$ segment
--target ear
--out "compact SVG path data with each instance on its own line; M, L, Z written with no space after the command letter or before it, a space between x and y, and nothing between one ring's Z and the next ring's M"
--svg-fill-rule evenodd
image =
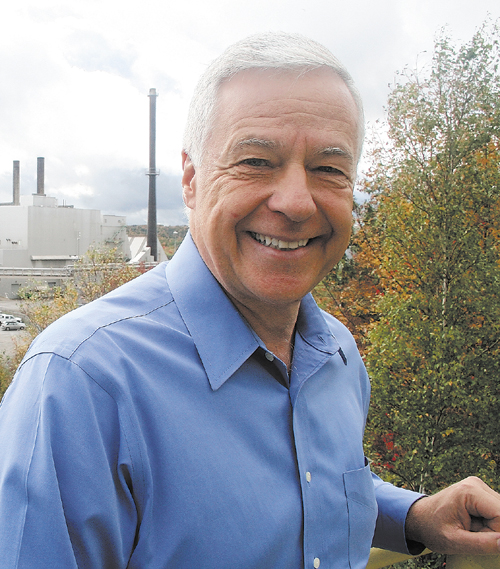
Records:
M193 163L189 156L182 150L182 161L183 173L182 178L183 196L183 200L186 206L191 209L195 209L196 195L196 187L195 168Z

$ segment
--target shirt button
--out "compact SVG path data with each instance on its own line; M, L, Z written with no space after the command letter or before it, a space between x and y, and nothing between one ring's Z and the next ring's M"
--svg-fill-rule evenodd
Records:
M308 483L311 482L311 474L308 470L306 473L306 480Z
M313 565L315 569L318 569L320 566L320 559L316 557L314 560Z
M265 355L266 359L271 362L275 361L274 360L274 355L271 353L270 352L266 352Z

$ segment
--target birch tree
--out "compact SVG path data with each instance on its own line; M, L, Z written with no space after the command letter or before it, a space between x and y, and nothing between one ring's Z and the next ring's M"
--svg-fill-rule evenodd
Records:
M362 229L368 242L373 231L382 291L377 307L378 316L368 336L367 362L372 381L372 408L368 428L368 450L383 477L420 491L432 491L470 474L480 475L493 486L499 488L500 460L500 432L497 426L500 407L500 95L498 27L486 22L467 44L455 45L444 32L437 37L430 70L403 73L388 99L388 148L378 152L366 184L375 218Z

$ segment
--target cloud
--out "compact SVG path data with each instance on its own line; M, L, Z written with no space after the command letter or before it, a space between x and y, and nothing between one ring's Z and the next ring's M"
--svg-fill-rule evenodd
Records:
M81 30L76 30L65 39L65 57L70 64L88 72L96 71L100 71L117 75L129 79L132 75L132 67L135 57L136 57L132 49L126 50L114 48L105 37L93 31Z
M36 192L36 157L46 157L46 192L76 206L100 209L105 213L126 214L128 219L147 217L147 178L149 127L149 88L157 88L157 163L162 172L158 179L158 222L175 224L184 215L180 192L180 148L189 99L197 79L211 60L231 43L252 33L268 30L298 31L323 43L333 51L350 70L362 94L370 122L383 117L383 107L397 70L424 64L432 51L434 37L439 28L448 23L453 36L467 41L489 12L495 17L500 14L497 0L476 0L473 14L465 0L406 0L356 0L340 3L332 0L255 0L251 5L241 0L192 0L188 2L165 2L161 0L144 0L134 3L120 3L116 0L89 0L69 3L64 0L23 0L2 6L0 50L0 203L12 200L12 160L21 160L21 192Z
M59 205L72 205L77 208L101 210L102 214L125 215L129 224L147 224L147 214L149 190L149 182L145 169L121 167L117 168L108 168L103 164L91 169L76 169L72 176L45 162L45 193L58 199ZM158 223L165 225L177 225L187 222L184 216L180 174L160 173L156 180L157 215ZM0 203L8 203L12 201L12 174L0 174ZM28 178L21 176L21 196L36 193L36 177L32 175Z
M82 194L77 201L80 207L97 207L105 213L114 213L118 215L128 215L127 212L135 213L148 208L149 180L144 169L131 168L109 169L102 167L91 172L83 178L82 183L86 186L94 188L92 195ZM181 176L162 172L156 179L157 206L159 210L171 210L183 207L181 191ZM158 221L166 225L168 220Z

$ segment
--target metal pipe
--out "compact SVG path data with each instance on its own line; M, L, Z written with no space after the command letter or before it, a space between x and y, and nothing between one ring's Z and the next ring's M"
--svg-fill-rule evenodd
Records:
M20 161L14 159L13 164L13 205L20 205Z
M149 169L148 173L149 179L148 219L148 229L147 244L154 260L158 261L158 247L157 249L158 236L156 216L156 177L159 173L156 169L156 96L157 98L156 89L149 89Z
M149 166L148 176L149 178L148 218L147 243L154 261L158 261L157 242L157 217L156 194L156 177L159 173L156 169L156 98L157 96L156 89L151 88L149 92L150 104L150 115Z
M44 158L42 157L38 157L37 160L37 195L45 196L44 189Z

